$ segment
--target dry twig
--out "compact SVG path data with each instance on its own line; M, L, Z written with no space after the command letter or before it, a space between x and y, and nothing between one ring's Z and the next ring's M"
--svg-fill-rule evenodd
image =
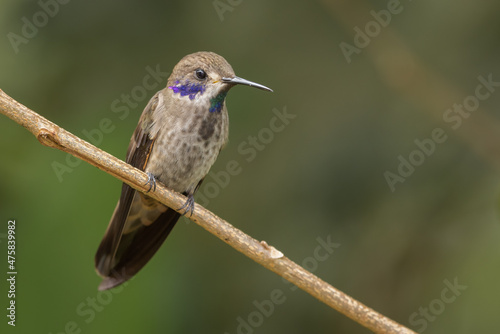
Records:
M263 266L283 277L306 292L343 314L376 333L416 333L408 329L359 302L330 285L287 258L278 251L264 242L259 242L231 225L211 212L196 204L194 212L190 219L234 248ZM0 90L0 112L4 114L30 131L44 145L67 152L93 165L144 193L149 190L147 174L133 167L77 137L44 118L16 101ZM147 193L150 197L172 208L180 208L185 202L186 198L182 195L172 191L158 183L155 191Z

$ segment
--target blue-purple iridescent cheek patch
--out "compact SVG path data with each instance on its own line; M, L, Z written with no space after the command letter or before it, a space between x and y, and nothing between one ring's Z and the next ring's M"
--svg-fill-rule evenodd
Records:
M193 100L199 92L200 96L205 90L205 85L204 85L200 83L194 83L186 82L182 84L177 80L176 82L175 80L175 86L169 86L168 88L173 90L174 93L180 93L181 96L189 96L189 100Z

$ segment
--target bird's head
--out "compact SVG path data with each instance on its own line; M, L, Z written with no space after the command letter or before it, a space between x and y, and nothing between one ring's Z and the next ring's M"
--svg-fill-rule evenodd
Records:
M186 56L180 60L173 70L168 80L167 86L178 98L190 100L197 104L204 104L209 105L209 112L220 112L223 107L225 98L229 89L238 84L254 87L268 91L273 91L269 88L236 76L230 64L222 57L212 52L197 52Z

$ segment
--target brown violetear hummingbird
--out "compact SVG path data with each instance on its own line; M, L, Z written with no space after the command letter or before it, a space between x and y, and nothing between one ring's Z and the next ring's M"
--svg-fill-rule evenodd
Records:
M167 87L155 94L144 109L130 142L125 162L148 173L150 189L154 191L157 181L174 190L188 196L187 202L179 209L185 214L194 210L194 195L228 139L228 115L224 100L228 92L233 86L241 84L269 91L273 91L262 85L237 77L231 66L223 57L211 52L197 52L186 56L175 66L167 82ZM98 290L106 290L121 284L135 275L151 258L159 248L175 225L181 214L170 208L123 183L121 195L95 257L95 266L97 271L103 278Z

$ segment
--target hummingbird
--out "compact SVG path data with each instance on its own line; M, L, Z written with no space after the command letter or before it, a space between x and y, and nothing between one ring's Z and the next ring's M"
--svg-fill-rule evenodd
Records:
M155 190L157 181L174 190L187 196L186 202L179 210L182 214L193 213L194 207L194 195L227 141L229 123L225 99L229 90L236 85L244 85L272 92L270 88L236 76L230 64L221 56L212 52L198 52L184 56L177 64L168 79L166 87L155 94L144 109L129 144L126 157L126 162L148 174L149 191ZM106 231L95 256L95 266L97 273L104 278L99 286L99 290L106 290L120 285L135 275L152 257L163 243L180 217L180 213L123 183L120 197Z

